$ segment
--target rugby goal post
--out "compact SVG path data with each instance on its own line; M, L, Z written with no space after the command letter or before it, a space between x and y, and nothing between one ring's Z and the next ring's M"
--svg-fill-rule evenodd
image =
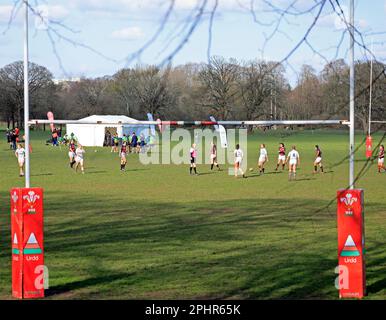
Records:
M350 105L349 112L350 120L320 120L280 121L276 120L270 121L218 121L214 122L210 121L141 121L133 123L111 123L114 124L133 124L137 125L142 124L147 126L152 125L186 126L197 125L206 126L221 125L254 125L258 126L279 125L347 125L349 129L349 187L345 190L354 189L354 138L355 120L354 113L355 99L354 90L355 86L354 67L354 40L355 36L354 19L354 0L350 0L350 22L347 27L350 34ZM29 69L28 20L28 0L24 0L24 57L23 61L24 67L24 118L25 140L25 164L26 168L25 173L25 188L19 192L28 192L28 196L25 195L21 197L16 194L11 199L16 203L18 203L20 208L25 208L17 202L17 199L30 200L33 192L30 188L30 157L29 148L30 142L29 131L30 125L47 124L55 123L58 124L81 124L81 121L69 120L29 120L29 92L28 73ZM35 246L33 250L37 250L36 245L40 240L34 236L31 241L31 245ZM353 242L351 235L344 244L350 247ZM44 297L44 289L41 289L35 297ZM352 199L352 193L349 198L347 193L344 199ZM16 207L17 214L23 214L23 210L18 211ZM85 124L100 124L98 123L82 122ZM29 280L33 279L34 275L30 274ZM338 203L343 198L343 194L341 198L338 197ZM357 297L363 297L363 291ZM359 237L364 237L361 230ZM42 231L42 221L39 227ZM21 246L16 248L20 252ZM362 266L360 272L364 274ZM365 278L361 284L365 285ZM11 207L11 216L14 214ZM359 254L364 255L361 249ZM15 257L23 257L20 255L15 255ZM341 211L346 215L346 210ZM359 239L353 239L358 243ZM109 124L100 122L102 125ZM21 243L16 241L16 245ZM363 192L360 196L363 198ZM363 203L363 200L357 202ZM34 197L37 194L33 193ZM17 282L22 284L22 281ZM24 298L22 293L21 298ZM339 231L338 234L343 233Z
M370 123L382 124L386 124L386 121L371 120Z
M170 126L212 126L216 125L239 126L244 126L255 125L260 126L283 125L350 125L349 120L264 120L248 121L250 120L243 121L239 120L235 121L168 121L149 121L143 120L123 122L86 121L78 120L57 120L35 119L28 120L28 126L34 125L47 124L55 123L53 124L79 124L102 125L140 125L147 126L160 124Z
M97 121L74 120L52 119L49 120L45 119L32 119L25 122L29 128L30 126L48 124L60 124L64 125L68 124L91 125L125 125L148 126L153 126L157 125L161 128L165 126L175 126L177 127L190 126L257 126L302 125L306 126L311 125L332 126L330 125L350 126L350 121L346 120L231 120L209 121L172 121L168 120L166 121L156 120L158 121L151 120L121 121L115 122ZM29 156L27 156L25 164L26 168L25 172L26 188L28 188L30 184L30 169ZM353 177L353 172L351 172L353 166L350 165L350 188L353 188L353 181L351 184L351 174ZM352 159L350 157L350 164Z

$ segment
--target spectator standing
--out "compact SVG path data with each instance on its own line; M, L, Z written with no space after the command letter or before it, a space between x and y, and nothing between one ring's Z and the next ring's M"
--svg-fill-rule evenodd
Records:
M12 130L11 134L10 139L11 137L11 143L10 145L12 150L16 150L16 143L17 145L16 141L17 137L14 130L13 132Z
M134 151L135 152L137 151L138 139L138 138L135 132L133 132L132 137L132 142L131 144L132 148Z
M56 127L52 133L52 142L53 146L58 146L58 134L56 129Z

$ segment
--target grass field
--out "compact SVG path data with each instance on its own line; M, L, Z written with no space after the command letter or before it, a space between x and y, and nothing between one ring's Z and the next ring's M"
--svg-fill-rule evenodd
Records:
M228 175L226 170L212 173L208 166L198 166L199 176L189 176L187 165L141 165L136 155L129 155L127 172L120 172L118 156L106 148L86 148L86 175L76 174L68 167L67 150L44 145L46 137L39 133L32 133L32 185L45 188L45 262L49 269L49 282L48 299L231 299L337 299L338 293L334 286L337 257L336 206L334 199L337 189L347 187L348 165L344 159L348 150L348 138L347 131L286 132L257 133L248 137L248 167L252 167L256 162L259 143L265 142L271 158L266 175L258 176L256 172L248 173L249 179L236 179ZM375 162L356 185L365 189L365 207L367 278L368 299L386 299L386 174L378 174ZM9 201L9 188L23 185L23 179L19 178L16 159L5 142L2 134L0 145L0 187L1 193L0 212L0 299L11 299L11 246ZM286 172L273 174L276 158L277 146L282 140L288 147L295 142L302 158L297 182L288 182ZM323 175L312 175L313 148L316 143L321 145L327 173ZM357 153L356 173L365 165L364 146ZM364 136L358 135L356 139L358 146ZM377 144L382 135L376 135L374 139Z

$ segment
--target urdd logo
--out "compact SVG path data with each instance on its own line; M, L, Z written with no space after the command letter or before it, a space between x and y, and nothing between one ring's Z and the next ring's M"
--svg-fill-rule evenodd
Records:
M360 256L360 253L355 244L353 239L351 235L348 235L343 250L342 250L340 255L341 257L345 257L344 260L346 263L350 263L353 264L358 262L357 258L355 258Z
M36 200L40 199L40 196L35 194L35 192L34 191L30 191L29 190L28 195L23 196L23 199L26 200L27 200L29 206L28 211L28 213L35 213L36 211L36 209L34 207Z
M345 215L349 216L353 216L353 210L352 208L354 203L358 201L359 200L350 193L347 193L345 197L340 198L340 202L345 204L346 208L346 210Z
M26 255L31 255L42 254L42 251L39 245L35 235L34 233L31 233L25 246L23 252Z

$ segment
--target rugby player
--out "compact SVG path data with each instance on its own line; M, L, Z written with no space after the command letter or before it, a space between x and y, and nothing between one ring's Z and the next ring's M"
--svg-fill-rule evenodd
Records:
M265 147L265 144L261 144L260 147L260 154L258 162L259 172L261 174L265 172L265 170L264 166L267 161L268 163L268 155L267 151Z
M189 151L190 155L190 174L192 174L192 168L194 171L195 175L198 175L196 168L196 161L197 155L196 144L194 143L193 142L192 146Z
M278 160L277 165L275 171L277 171L280 165L281 163L282 165L282 170L284 170L286 161L286 151L285 147L283 143L280 143L279 147L278 156Z
M69 144L69 150L68 154L70 163L70 167L72 168L76 161L75 160L75 156L76 146L74 140L71 140Z
M285 162L289 162L289 181L297 179L296 178L296 168L300 163L300 157L295 145L294 145L289 153L287 157L287 161Z
M382 170L386 171L386 169L384 165L384 155L385 151L384 149L384 145L381 145L379 149L378 158L378 172L381 173L381 169L384 169Z
M213 167L216 166L220 172L220 168L217 162L217 147L215 143L213 141L211 144L210 156L211 166L211 170L213 170Z
M19 176L22 177L24 176L24 172L25 156L25 150L21 144L19 144L18 143L17 148L15 152L15 155L18 161L19 169Z
M120 154L120 163L121 167L120 169L121 171L125 171L125 167L127 162L126 156L127 152L127 147L126 142L124 142L121 147Z
M235 160L234 164L235 178L239 177L238 176L238 174L239 170L242 174L243 178L247 178L246 177L242 169L241 168L243 157L244 156L243 152L240 148L239 144L237 144L234 152Z
M317 167L319 166L322 173L325 171L323 171L322 156L322 152L319 146L317 145L315 145L315 154L314 169L314 173L317 173Z
M79 164L80 166L82 174L84 174L84 157L85 151L82 145L80 144L79 144L75 152L75 162L76 160L75 168L75 172L79 171L78 170Z

